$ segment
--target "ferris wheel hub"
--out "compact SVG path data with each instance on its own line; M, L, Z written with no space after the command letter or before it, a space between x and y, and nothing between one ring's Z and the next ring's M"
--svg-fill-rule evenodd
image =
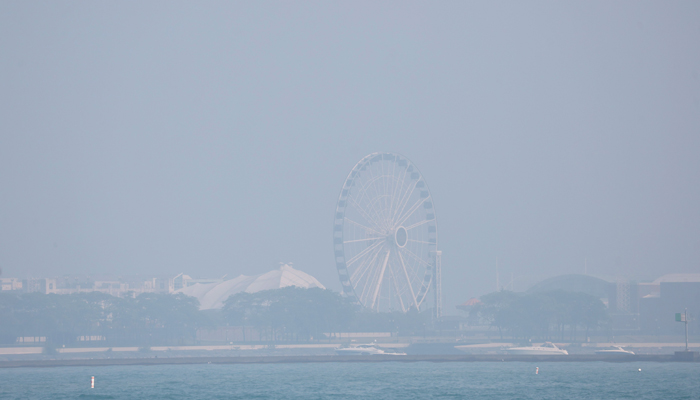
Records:
M405 227L401 226L399 226L395 231L393 237L394 235L394 241L397 246L401 248L405 247L408 241L408 233Z

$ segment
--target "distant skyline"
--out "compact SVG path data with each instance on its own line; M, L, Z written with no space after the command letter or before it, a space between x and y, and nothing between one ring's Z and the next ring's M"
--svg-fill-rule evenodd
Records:
M355 162L371 152L398 152L414 161L430 186L437 217L446 311L454 314L454 305L496 289L496 266L503 281L516 276L516 288L556 274L575 273L653 279L666 273L700 273L700 3L691 1L616 3L592 1L579 3L351 2L340 3L122 2L3 2L0 6L0 263L4 277L59 276L66 274L188 274L193 276L256 275L290 262L331 289L340 291L332 249L333 212L343 181Z

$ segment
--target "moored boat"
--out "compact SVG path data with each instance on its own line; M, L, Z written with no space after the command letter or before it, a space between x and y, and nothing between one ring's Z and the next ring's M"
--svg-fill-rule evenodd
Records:
M346 347L340 347L335 349L336 354L341 355L407 355L404 353L388 353L383 350L378 348L374 345L356 345L358 346Z
M612 345L613 349L608 349L596 350L595 353L598 354L603 354L622 355L634 355L635 353L631 351L625 350L620 346L613 346Z
M516 355L568 355L568 351L559 348L551 342L546 342L540 346L516 347L505 349L505 351L511 354Z

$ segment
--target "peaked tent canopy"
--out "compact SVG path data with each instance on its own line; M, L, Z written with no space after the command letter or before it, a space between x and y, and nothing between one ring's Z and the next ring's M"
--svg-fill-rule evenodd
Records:
M195 297L200 301L200 310L217 309L222 308L224 303L231 295L241 292L254 293L259 291L283 288L289 286L294 286L304 288L311 288L315 287L325 289L325 287L316 279L312 276L285 264L278 269L256 276L250 276L240 275L239 277L222 282L203 284L198 283L188 287L177 290L176 293L183 293L189 296Z

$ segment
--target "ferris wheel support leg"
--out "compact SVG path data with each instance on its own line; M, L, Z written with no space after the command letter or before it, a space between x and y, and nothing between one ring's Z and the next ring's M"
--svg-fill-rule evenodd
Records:
M442 298L441 275L441 251L435 251L434 268L433 272L434 272L433 286L435 299L434 300L435 307L434 312L434 317L437 319L441 318L442 314Z

